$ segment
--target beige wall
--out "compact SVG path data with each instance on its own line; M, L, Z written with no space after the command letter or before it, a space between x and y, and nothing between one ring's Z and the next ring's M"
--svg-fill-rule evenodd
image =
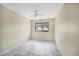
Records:
M64 4L63 8L61 10L57 16L56 19L55 23L56 25L56 29L55 27L56 31L55 30L56 33L55 34L57 46L58 46L63 56L64 55L79 55L79 4Z
M39 40L54 40L54 19L43 19L41 20L33 20L31 26L32 24L32 36L31 34L32 38L32 39ZM35 32L35 23L36 23L40 22L38 23L43 22L49 22L49 32Z
M3 29L1 30L0 31L1 31L0 36L1 36L0 41L0 53L1 53L12 47L13 47L19 43L25 40L28 40L30 36L30 30L31 32L30 28L30 24L32 24L29 22L31 21L26 18L12 11L7 8L4 7L0 5L0 21L1 21L0 25L0 29Z

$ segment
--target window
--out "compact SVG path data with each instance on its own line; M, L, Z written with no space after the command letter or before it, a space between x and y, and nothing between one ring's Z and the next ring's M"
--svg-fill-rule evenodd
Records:
M44 22L40 23L35 23L35 31L38 32L48 32L49 30L49 23L47 22Z

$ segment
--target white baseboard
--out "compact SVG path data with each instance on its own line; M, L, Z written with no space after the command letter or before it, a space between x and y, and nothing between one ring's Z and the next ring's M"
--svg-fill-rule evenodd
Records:
M61 55L63 56L62 51L57 47Z
M63 56L62 52L58 46L57 45L56 43L56 45L57 47L61 55Z
M26 40L25 40L21 42L12 47L1 53L0 52L0 56L1 56L11 50L17 47L22 44L22 43L26 41ZM27 40L27 41L28 41L29 40Z

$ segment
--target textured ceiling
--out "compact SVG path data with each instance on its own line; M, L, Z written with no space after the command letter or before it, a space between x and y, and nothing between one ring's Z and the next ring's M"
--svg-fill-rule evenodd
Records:
M38 9L37 10L41 13L39 14L43 14L40 16L40 20L41 19L54 18L56 16L63 5L62 3L9 3L5 4L1 4L4 6L20 14L21 14L21 15L33 20L34 19L35 21L36 17L34 17L34 10Z

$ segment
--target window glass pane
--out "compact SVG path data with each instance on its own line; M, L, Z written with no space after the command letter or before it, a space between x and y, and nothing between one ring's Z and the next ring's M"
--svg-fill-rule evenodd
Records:
M35 24L35 28L36 32L48 32L49 28L47 27L49 27L49 23L47 22L43 22L45 23L37 23Z

